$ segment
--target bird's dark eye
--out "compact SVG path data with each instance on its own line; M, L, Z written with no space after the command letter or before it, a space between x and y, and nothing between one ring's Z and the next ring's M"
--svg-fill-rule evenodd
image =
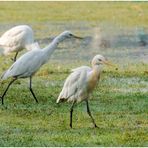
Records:
M100 58L99 61L102 61Z
M69 36L72 36L72 34L69 34Z

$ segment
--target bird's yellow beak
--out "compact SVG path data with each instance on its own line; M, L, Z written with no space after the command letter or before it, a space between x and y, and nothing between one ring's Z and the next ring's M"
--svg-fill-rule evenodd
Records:
M74 38L79 39L84 39L81 37L73 35Z
M111 62L107 60L106 60L104 61L103 62L103 63L109 66L117 67L116 66L116 65Z

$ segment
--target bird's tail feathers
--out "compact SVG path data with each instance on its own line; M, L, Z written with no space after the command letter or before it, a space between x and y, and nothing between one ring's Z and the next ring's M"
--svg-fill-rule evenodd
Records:
M7 70L3 72L1 76L1 80L4 80L5 79L4 76L7 71Z
M66 101L67 99L64 97L63 92L61 92L56 102L58 105L58 103Z
M2 76L1 74L1 79L2 81L8 78L8 70L4 71L6 72L3 72Z
M57 104L60 103L61 98L60 94L56 102Z
M56 103L59 104L59 103L67 101L67 99L63 98L59 98L61 99L57 99Z

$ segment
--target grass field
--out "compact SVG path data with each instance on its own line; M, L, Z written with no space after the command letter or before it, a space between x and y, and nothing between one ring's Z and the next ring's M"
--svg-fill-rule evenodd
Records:
M4 101L5 105L0 105L0 146L51 146L138 146L148 146L148 74L147 47L141 47L136 44L132 45L133 36L127 39L131 45L127 46L126 42L118 42L120 46L111 46L106 49L95 47L96 44L87 44L84 39L82 44L78 41L69 41L62 43L58 48L62 50L56 50L48 63L40 69L33 79L33 87L40 104L36 104L28 89L28 79L22 79L15 82L10 89ZM135 28L143 27L147 29L147 23L148 19L147 12L147 2L110 2L108 5L108 2L0 2L0 34L12 26L20 24L28 24L32 26L35 31L36 39L44 39L51 34L52 37L64 30L69 29L84 37L94 36L96 27L101 26L106 36L111 39L118 35L134 35ZM89 65L91 58L98 53L104 55L118 65L118 70L109 67L105 67L99 84L91 96L90 101L90 106L93 115L99 128L94 129L86 111L85 101L75 107L73 119L73 130L69 126L69 109L71 105L67 103L58 105L55 103L63 84L71 69L83 65ZM0 57L0 73L7 69L12 63L9 57ZM0 94L4 91L10 79L0 83ZM41 48L47 43L41 42ZM137 37L134 36L134 44ZM112 44L118 43L114 41Z

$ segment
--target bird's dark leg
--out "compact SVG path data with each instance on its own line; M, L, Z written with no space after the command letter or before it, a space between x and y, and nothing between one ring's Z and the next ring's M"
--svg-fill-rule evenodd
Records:
M76 102L74 101L70 109L70 126L72 129L72 119L73 109Z
M87 110L87 112L91 119L93 123L94 127L98 127L97 126L94 119L91 114L89 106L88 100L86 100Z
M38 101L32 89L32 77L30 77L30 87L29 88L36 102L38 103Z
M12 59L15 63L18 53L17 51L15 55L13 59L12 57Z
M6 94L11 84L16 80L18 79L16 78L14 78L8 85L2 96L0 96L0 97L2 100L2 106L4 103L4 97Z

